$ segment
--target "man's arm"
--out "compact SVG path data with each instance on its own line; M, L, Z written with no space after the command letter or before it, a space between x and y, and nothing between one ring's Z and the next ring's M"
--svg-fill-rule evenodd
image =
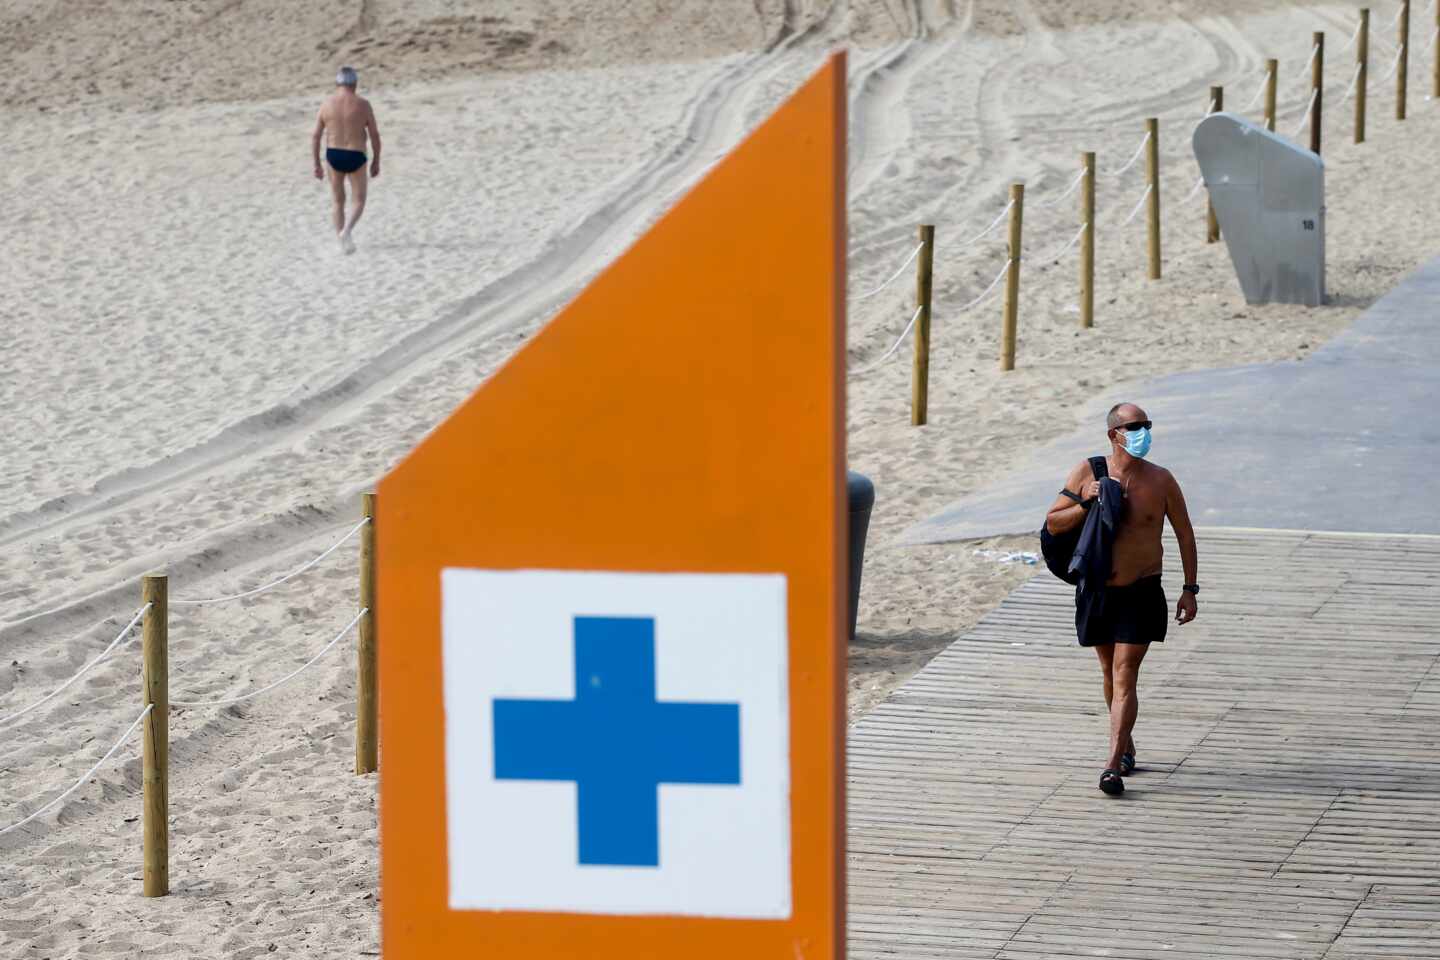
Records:
M1060 493L1049 510L1046 519L1046 527L1052 534L1059 535L1083 524L1086 510L1082 505ZM1069 472L1063 488L1079 495L1082 500L1089 500L1098 495L1099 484L1094 478L1087 461L1083 461Z
M1177 480L1167 471L1168 486L1166 493L1166 515L1176 536L1180 548L1185 584L1198 584L1197 575L1198 557L1195 536L1184 497ZM1196 618L1196 599L1194 594L1184 591L1177 605L1177 621L1183 624Z
M316 124L312 136L312 148L313 170L316 179L323 179L323 171L320 158L321 145L325 127L324 112L323 108L317 113Z
M377 121L373 108L367 100L367 117L366 126L372 149L371 177L379 177L381 168L380 163L382 144Z

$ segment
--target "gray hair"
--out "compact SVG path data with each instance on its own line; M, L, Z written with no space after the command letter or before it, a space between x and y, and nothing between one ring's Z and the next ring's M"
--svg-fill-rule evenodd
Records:
M354 88L358 83L358 74L351 66L342 66L339 70L336 76L336 85L343 86Z
M1123 408L1129 406L1135 406L1135 404L1127 402L1121 402L1113 406L1109 411L1106 419L1107 429L1114 429L1119 427L1125 421L1119 416L1119 411Z

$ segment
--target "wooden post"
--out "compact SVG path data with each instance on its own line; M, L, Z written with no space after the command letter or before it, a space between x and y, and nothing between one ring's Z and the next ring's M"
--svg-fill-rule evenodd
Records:
M1356 89L1354 116L1354 143L1359 144L1365 141L1368 76L1368 64L1370 8L1361 8L1359 34L1357 41L1357 51L1358 75L1355 79Z
M1432 35L1433 65L1432 95L1435 100L1440 101L1440 2L1436 2L1434 6L1435 21L1433 25L1434 34Z
M159 897L169 894L168 867L168 583L166 575L148 575L142 578L142 602L150 605L144 614L142 630L143 703L151 708L143 724L142 769L143 813L143 894L148 897Z
M1080 255L1080 298L1081 326L1088 329L1093 327L1094 300L1095 209L1095 187L1096 153L1086 151L1082 156L1083 174L1081 189L1081 223L1087 225L1081 238Z
M1322 134L1323 78L1324 52L1324 32L1314 32L1313 37L1313 53L1311 71L1311 81L1313 101L1309 120L1310 132L1310 150L1318 155L1321 153Z
M361 528L360 575L360 605L366 611L359 621L357 649L357 700L355 762L355 773L361 775L376 771L378 764L378 693L375 578L375 494L362 494L362 513L370 521Z
M1398 42L1398 55L1396 115L1396 119L1402 121L1406 119L1406 113L1408 62L1409 55L1410 17L1410 0L1401 0L1401 7Z
M1220 238L1220 229L1215 212L1207 190L1207 201L1206 205L1207 217L1207 243L1216 243ZM1210 91L1211 103L1213 104L1212 112L1219 112L1224 110L1224 86L1211 86Z
M1149 192L1147 200L1147 216L1149 267L1149 280L1161 279L1160 204L1159 146L1158 118L1151 118L1146 121L1148 134L1146 163Z
M1016 348L1022 239L1024 185L1017 183L1010 186L1010 211L1007 256L1009 260L1006 273L1002 341L1001 366L1002 371L1014 370Z
M1264 119L1266 129L1273 133L1276 129L1278 59L1267 59L1266 63L1267 73L1267 78L1265 90Z
M923 225L918 229L922 247L917 264L917 306L919 314L916 323L912 377L912 426L927 424L928 408L928 370L930 335L934 233L934 225Z

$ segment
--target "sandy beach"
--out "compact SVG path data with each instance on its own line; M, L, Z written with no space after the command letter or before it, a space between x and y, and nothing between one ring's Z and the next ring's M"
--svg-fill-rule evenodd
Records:
M1433 252L1440 109L1428 97L1433 52L1411 57L1410 120L1396 123L1388 53L1372 45L1368 142L1352 144L1348 50L1359 3L1135 3L755 0L577 3L347 2L331 14L283 3L0 3L0 125L6 132L0 260L0 409L8 414L0 467L0 718L28 706L100 653L139 606L138 575L166 567L173 597L210 597L257 587L317 556L355 523L360 495L839 45L851 49L850 291L866 293L901 266L921 221L937 225L929 426L909 426L909 347L849 384L849 461L878 487L851 670L851 718L873 705L1038 569L1006 558L1038 547L1032 538L900 548L898 533L998 474L1017 456L1077 426L1074 411L1126 381L1172 372L1306 356ZM0 957L351 957L378 953L375 779L350 773L355 692L352 644L342 644L278 693L232 708L176 711L171 720L172 898L140 897L138 739L56 810L0 839ZM1188 138L1217 83L1237 109L1259 88L1265 57L1280 58L1280 133L1303 121L1311 31L1327 31L1326 147L1330 305L1320 308L1245 305L1222 245L1209 245ZM356 611L356 551L350 546L262 597L172 611L171 696L224 697L270 682L310 659ZM0 759L0 828L43 804L96 762L138 711L138 644L129 643L55 700L9 725ZM308 135L339 63L354 64L385 132L385 172L373 186L354 257L341 254L329 225L327 188L310 177ZM964 310L1005 264L1003 229L968 245L1002 211L1010 182L1028 185L1017 370L999 372L1000 301ZM1059 200L1085 149L1098 151L1096 328L1079 329L1075 253L1058 254L1079 227L1074 197ZM872 365L896 339L915 307L910 273L878 295L850 304L850 365ZM1145 188L1139 165L1120 175L1152 115L1161 118L1164 279L1146 280L1144 220L1122 225ZM1155 410L1155 461L1164 463L1164 411ZM1375 35L1390 38L1388 5L1374 11Z

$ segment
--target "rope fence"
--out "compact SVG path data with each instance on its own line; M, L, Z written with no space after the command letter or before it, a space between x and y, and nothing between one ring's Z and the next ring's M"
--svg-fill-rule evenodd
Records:
M1387 82L1396 75L1397 71L1405 53L1405 45L1401 44L1395 51L1395 55L1387 72L1381 82Z
M1056 263L1081 243L1080 298L1081 325L1087 328L1093 325L1095 188L1096 172L1093 154L1082 154L1082 166L1058 193L1032 201L1032 206L1046 210L1056 209L1083 187L1079 221L1074 234L1054 251L1038 258L1041 263ZM1147 214L1148 277L1159 280L1164 260L1161 253L1161 194L1158 120L1151 117L1141 138L1122 166L1102 173L1110 181L1121 179L1146 157L1145 187L1119 225L1130 228L1145 210ZM954 312L973 309L986 301L1003 279L1009 277L1002 337L1002 370L1013 369L1014 332L1019 294L1019 238L1023 187L1013 184L1009 202L983 230L958 242L957 248L968 247L995 233L1008 216L1011 222L1010 255L998 276L974 299ZM1297 139L1310 129L1309 150L1320 153L1325 55L1325 34L1314 32L1300 78L1309 80L1310 90L1289 137ZM877 360L851 372L855 375L867 374L888 361L915 330L915 393L922 397L927 390L930 311L927 302L919 304L896 340ZM1356 98L1356 143L1363 142L1366 65L1370 40L1368 9L1362 11L1340 52L1356 49L1356 59L1339 105ZM1266 129L1276 130L1278 59L1266 59L1257 88L1241 112L1249 112L1264 100ZM852 298L852 302L872 297L891 286L917 258L933 257L921 242L880 286ZM1202 116L1192 124L1192 134L1206 118L1224 110L1224 87L1212 86ZM1220 224L1213 204L1206 195L1205 211L1207 244L1220 240ZM1178 204L1186 208L1207 192L1204 174L1197 176ZM1405 65L1405 25L1398 13L1393 23L1402 24L1400 41L1386 81ZM931 267L923 263L916 278L920 290L929 290ZM1403 119L1403 71L1396 117ZM1430 47L1440 44L1440 29L1437 25ZM1440 92L1440 63L1436 64L1436 89ZM923 414L912 414L912 423L923 423Z
M1346 44L1338 51L1341 53L1348 51L1356 42L1360 36L1362 29L1362 24L1357 23L1357 25Z
M1047 201L1042 201L1036 202L1036 206L1044 208L1054 207L1074 193L1078 189L1087 172L1082 168L1076 175L1067 187L1063 193Z
M141 620L150 607L148 603L140 609L102 652L58 687L45 696L23 708L0 719L0 726L6 725L48 702L73 684L110 655L125 639L129 633Z
M1014 262L1012 258L1007 260L1000 271L985 289L975 298L955 310L958 313L965 312L978 306L988 298L995 290L1003 279L1007 277Z
M66 790L17 822L0 829L0 836L26 825L61 803L87 782L115 753L129 738L134 731L153 709L153 703L143 708L140 713L121 736L91 768Z
M1052 263L1057 261L1077 245L1083 234L1089 229L1089 223L1085 222L1077 231L1070 240L1060 249L1052 255L1036 258L1039 262L1048 263Z
M208 701L187 701L171 699L170 705L176 707L199 708L230 705L256 698L277 688L296 676L315 663L355 628L361 619L369 612L368 608L362 608L350 622L328 643L313 657L297 669L275 681L259 689L243 695Z
M1341 99L1342 104L1348 102L1354 93L1362 71L1365 65L1362 63L1357 63L1353 71L1351 80L1344 94Z
M142 606L99 654L47 695L0 719L0 724L12 723L56 698L120 648L138 624L142 627L141 675L142 711L95 765L62 792L16 822L0 829L0 836L21 829L69 798L98 772L143 723L144 729L142 756L144 768L142 814L144 895L161 896L169 893L168 838L168 773L169 737L168 718L171 708L195 709L231 705L260 697L287 683L311 667L359 627L357 649L356 774L372 773L377 767L378 751L374 572L375 496L367 493L362 498L362 519L349 527L341 537L315 557L281 577L261 587L231 595L169 601L167 576L160 574L141 578ZM208 700L172 700L169 696L169 610L172 603L194 605L224 602L255 596L305 573L360 533L360 609L332 639L299 667L263 686L243 694Z
M992 223L979 233L967 240L962 241L959 245L963 247L972 245L983 239L991 233L1003 222L1014 206L1013 200L1005 206Z
M1268 88L1270 81L1271 72L1267 69L1262 72L1262 77L1260 85L1251 100L1242 108L1241 112L1248 112L1258 104Z
M1106 174L1113 178L1117 178L1130 170L1141 157L1151 138L1148 130L1143 139L1141 140L1134 153L1126 164L1117 170Z
M865 367L849 372L854 376L859 376L878 368L893 355L906 340L923 311L923 307L917 307L909 321L893 344L875 361Z
M1320 44L1313 44L1310 56L1306 62L1300 79L1305 80L1309 79L1315 61L1320 52L1321 48Z
M1318 91L1312 91L1311 95L1307 103L1299 125L1291 135L1292 139L1299 136L1309 125L1318 94Z
M1128 226L1135 220L1153 191L1153 185L1147 185L1144 191L1128 216L1126 217L1121 226Z
M207 598L187 599L173 599L169 601L172 605L205 605L228 602L262 594L281 585L313 568L354 536L363 527L370 522L369 518L364 518L347 531L339 540L320 554L300 567L269 583L254 589L231 595Z
M850 300L864 300L872 297L882 292L892 284L916 258L924 247L923 243L916 246L909 255L894 273L877 287L867 292L853 296Z

